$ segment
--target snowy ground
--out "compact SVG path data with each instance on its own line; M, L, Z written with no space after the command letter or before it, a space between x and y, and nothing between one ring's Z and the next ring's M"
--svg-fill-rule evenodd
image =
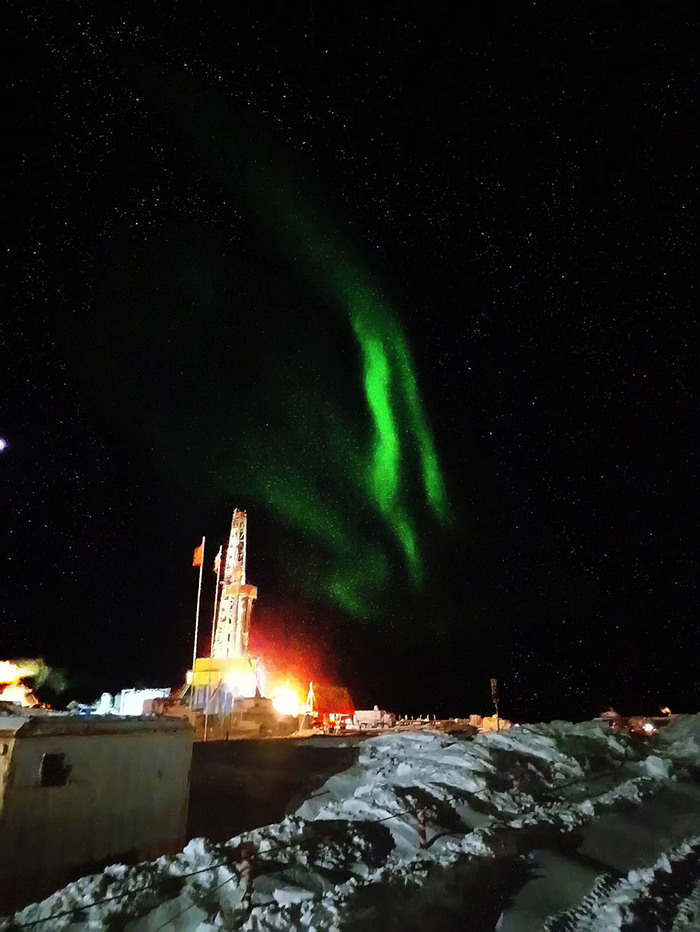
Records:
M594 930L700 930L700 716L678 716L647 743L609 733L600 722L539 724L466 739L428 731L385 734L362 743L357 765L332 777L290 817L219 844L193 839L180 855L130 867L114 865L101 874L81 880L0 922L0 930L24 928L61 930L124 929L129 932L241 930L432 930L497 929L503 932Z

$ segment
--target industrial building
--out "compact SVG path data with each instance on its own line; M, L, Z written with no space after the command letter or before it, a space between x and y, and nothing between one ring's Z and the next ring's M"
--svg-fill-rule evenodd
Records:
M185 843L193 730L186 720L165 718L125 719L109 716L94 717L20 710L7 704L0 712L0 914L46 896L68 882L119 860L129 862L179 852Z

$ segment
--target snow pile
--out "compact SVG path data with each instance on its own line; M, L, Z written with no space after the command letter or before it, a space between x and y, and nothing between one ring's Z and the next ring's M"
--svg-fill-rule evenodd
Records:
M700 764L700 717L682 717L647 745L610 732L599 721L576 724L557 722L480 735L472 740L427 731L386 734L363 742L356 766L332 777L289 818L214 846L201 838L191 841L181 854L130 867L115 865L95 877L85 878L0 923L4 930L45 922L44 928L72 931L118 927L135 932L155 932L160 928L197 932L224 928L248 930L339 929L366 907L372 892L386 885L410 887L421 884L433 870L469 861L517 854L530 836L570 830L609 810L634 804L663 787L678 769Z
M700 768L700 715L679 715L674 717L666 728L661 729L657 737L657 743L665 757L672 759L678 764L684 764L691 769Z

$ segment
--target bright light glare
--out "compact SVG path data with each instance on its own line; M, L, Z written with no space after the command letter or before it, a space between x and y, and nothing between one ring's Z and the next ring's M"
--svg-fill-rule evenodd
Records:
M645 722L642 727L645 733L650 733L654 732L655 728L655 727L652 723L648 722Z
M298 696L292 691L288 689L282 689L273 696L271 701L274 708L277 712L281 714L294 716L298 714L300 703Z
M16 683L22 678L30 675L33 671L30 666L20 666L10 661L0 661L0 683Z
M4 687L0 692L0 700L4 702L8 702L27 707L32 707L38 703L32 695L28 688L21 684L11 684Z

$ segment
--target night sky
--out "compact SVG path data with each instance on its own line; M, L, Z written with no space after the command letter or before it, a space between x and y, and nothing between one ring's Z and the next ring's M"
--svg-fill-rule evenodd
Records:
M459 15L440 4L32 3L5 5L6 88L2 174L5 286L0 334L3 361L0 409L3 566L0 639L3 658L39 657L67 674L65 701L136 685L180 685L190 662L198 577L191 553L206 534L201 651L206 652L214 582L211 564L237 506L249 512L248 577L259 589L251 641L274 662L349 686L357 705L450 716L490 711L489 676L499 678L502 713L521 720L597 714L610 703L627 712L698 709L698 421L694 281L697 190L697 34L680 5L599 2L467 4Z

